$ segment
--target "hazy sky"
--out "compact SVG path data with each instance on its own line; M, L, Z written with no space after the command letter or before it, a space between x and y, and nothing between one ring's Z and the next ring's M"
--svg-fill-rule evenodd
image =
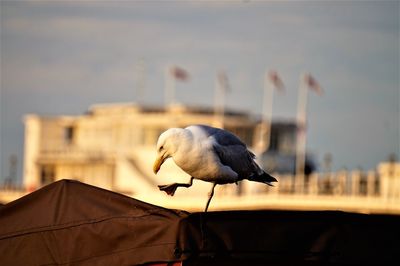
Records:
M294 119L296 115L299 75L310 71L326 92L322 97L309 93L308 120L308 150L314 153L319 162L327 152L333 154L333 169L342 167L372 169L391 153L399 153L399 1L393 1L318 1L262 2L146 1L70 1L1 1L1 125L0 132L1 174L3 179L9 175L8 158L12 153L18 156L18 176L22 176L23 140L23 115L29 113L52 115L68 114L81 115L91 104L100 103L137 101L137 72L139 61L143 60L145 68L145 89L141 101L147 104L163 104L164 69L167 64L177 64L191 73L191 81L177 85L177 99L180 103L213 106L215 72L221 69L226 70L232 89L227 96L227 106L257 114L261 113L263 77L266 70L276 68L287 87L285 94L275 94L273 118Z

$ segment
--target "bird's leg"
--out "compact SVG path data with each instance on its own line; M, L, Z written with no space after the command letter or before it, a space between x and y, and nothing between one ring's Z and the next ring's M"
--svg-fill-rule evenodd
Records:
M176 183L165 185L160 185L158 186L161 191L165 191L168 195L173 196L175 192L178 187L187 187L185 188L192 186L193 180L194 179L192 176L189 183Z
M217 184L215 183L214 183L211 190L209 194L209 197L205 208L205 212L207 212L209 205L214 194L214 189Z

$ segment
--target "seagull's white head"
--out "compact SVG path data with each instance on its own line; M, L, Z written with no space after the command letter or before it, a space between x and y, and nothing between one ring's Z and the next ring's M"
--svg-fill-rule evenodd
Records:
M169 158L172 157L177 150L179 146L180 141L180 137L185 129L177 128L171 128L161 134L158 139L156 149L157 147L157 157L154 163L153 167L153 171L156 175L164 161Z

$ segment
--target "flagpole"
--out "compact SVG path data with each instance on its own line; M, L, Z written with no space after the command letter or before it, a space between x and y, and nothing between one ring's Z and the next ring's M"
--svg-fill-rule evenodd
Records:
M262 108L262 119L259 133L259 137L258 154L260 155L268 149L270 145L271 131L272 116L273 104L273 85L270 79L268 71L267 73L266 71L264 79L264 88L263 92L264 92Z
M175 78L172 74L172 70L173 66L167 66L165 69L165 74L164 72L165 78L165 106L168 107L169 105L173 105L175 101Z
M220 128L224 128L225 104L225 95L227 87L227 83L226 85L224 79L225 77L226 79L224 71L219 71L221 72L217 72L215 83L214 104L215 126Z
M297 192L302 193L304 189L305 172L306 152L306 138L307 116L307 110L308 90L306 82L306 78L307 74L303 74L300 80L298 100L297 115L297 130L296 153L296 174L295 187Z

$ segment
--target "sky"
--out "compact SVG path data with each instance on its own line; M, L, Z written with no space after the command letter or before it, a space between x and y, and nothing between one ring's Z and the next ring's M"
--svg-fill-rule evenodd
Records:
M379 162L385 161L392 152L399 158L400 147L399 104L400 100L399 67L399 1L149 1L0 1L1 12L0 52L1 56L0 119L0 140L1 180L9 175L9 157L14 153L18 159L18 177L22 177L24 127L22 118L29 113L44 115L79 115L84 113L90 105L98 103L133 102L155 105L164 105L164 71L167 65L178 65L190 73L190 81L176 83L176 101L188 105L213 106L215 74L222 69L226 72L231 88L225 99L227 107L260 115L262 108L263 82L265 71L276 70L285 84L286 92L274 94L273 119L295 119L300 76L304 73L311 73L325 91L322 96L309 92L308 104L307 150L312 153L320 164L327 153L332 154L332 170L361 168L365 170L374 169ZM139 65L143 66L142 79L138 79Z

